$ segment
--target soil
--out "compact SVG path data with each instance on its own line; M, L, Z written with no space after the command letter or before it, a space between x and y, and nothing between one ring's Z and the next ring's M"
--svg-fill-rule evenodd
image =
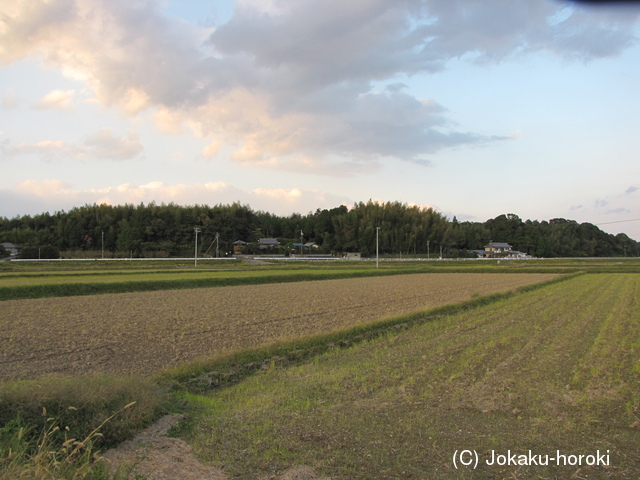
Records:
M255 347L281 340L347 328L395 316L468 300L474 297L504 291L554 278L553 274L486 274L420 274L260 285L33 299L0 301L0 380L33 378L47 376L148 375L192 361L239 348Z

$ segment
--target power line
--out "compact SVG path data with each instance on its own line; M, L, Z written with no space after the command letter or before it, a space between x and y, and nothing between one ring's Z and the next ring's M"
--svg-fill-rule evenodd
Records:
M599 223L595 224L596 225L605 225L610 224L623 223L636 221L640 221L640 218L636 218L638 219L633 219L616 221Z

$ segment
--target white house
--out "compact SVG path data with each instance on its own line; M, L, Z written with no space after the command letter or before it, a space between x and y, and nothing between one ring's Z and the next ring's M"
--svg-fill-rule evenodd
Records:
M8 242L3 242L5 243L0 244L9 252L10 256L14 257L18 256L21 252L21 246Z

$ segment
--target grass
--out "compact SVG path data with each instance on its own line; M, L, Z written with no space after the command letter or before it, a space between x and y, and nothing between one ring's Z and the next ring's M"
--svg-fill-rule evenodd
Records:
M308 465L331 478L590 478L640 478L640 327L637 300L640 296L639 275L612 275L606 272L638 272L638 262L623 259L612 261L553 261L537 263L535 269L518 262L489 265L470 262L463 268L450 261L428 266L384 265L385 273L420 271L475 271L598 272L604 275L583 275L545 286L521 289L519 293L476 298L464 304L388 320L375 325L237 352L181 367L159 377L51 379L0 383L0 480L19 478L110 478L95 453L126 438L167 410L185 410L192 416L179 434L188 440L205 460L223 466L230 478L266 478L293 465ZM592 454L598 449L611 451L611 464L608 468L492 467L485 465L473 472L453 469L451 458L454 449L475 448L485 460L491 451L530 450L540 453ZM261 268L262 276L305 280L306 271L351 275L354 264L326 267L301 264ZM45 278L54 274L80 277L85 273L136 278L140 271L116 270L85 272L69 265L65 270L44 272ZM31 267L0 274L34 277L43 272ZM215 271L228 273L248 267L225 266ZM148 269L151 278L159 272L159 266Z
M452 313L403 331L390 331L346 349L328 351L301 364L281 368L274 364L237 384L206 395L189 393L185 395L198 419L189 440L204 459L223 466L230 478L252 479L272 474L294 465L309 465L331 478L570 478L637 478L640 473L640 430L634 426L640 415L640 376L637 371L640 334L636 300L640 295L640 278L636 275L587 275L507 298L473 310ZM555 454L557 449L568 454L592 454L609 449L612 464L604 468L586 468L546 466L528 467L518 466L492 467L482 461L477 471L456 471L451 463L453 451L466 448L477 450L485 461L492 450Z
M19 478L42 479L76 479L80 478L109 479L111 474L99 459L100 451L122 442L171 407L171 399L167 390L150 378L122 378L56 379L52 378L26 381L0 383L0 471L0 480L11 480Z

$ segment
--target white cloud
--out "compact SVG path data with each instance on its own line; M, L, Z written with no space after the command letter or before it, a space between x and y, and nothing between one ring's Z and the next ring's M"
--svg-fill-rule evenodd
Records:
M7 154L12 156L17 155L35 155L46 160L50 160L56 158L67 158L84 159L86 156L86 151L82 146L72 145L60 140L43 140L32 144L22 143L12 147L8 144L3 147L3 151Z
M45 198L64 198L71 195L75 195L76 192L71 188L71 185L61 180L54 179L52 180L37 181L33 180L26 180L20 183L15 186L15 191L22 194L35 196Z
M75 90L54 90L45 95L44 97L34 104L34 108L44 109L72 110L74 107L73 102L73 98L75 94Z
M18 97L13 89L7 89L5 95L2 99L0 106L3 110L12 110L17 109L21 101L22 100Z
M289 189L275 188L256 188L251 191L258 196L263 197L267 197L275 199L289 202L293 202L297 201L301 198L303 193L300 189L296 188Z
M7 142L0 148L8 156L22 155L35 155L47 160L58 159L98 159L116 161L121 161L134 159L144 151L136 132L129 132L126 137L117 137L111 129L107 128L102 129L86 138L82 144L72 144L59 140L45 140L33 143L23 143L13 146Z
M350 198L317 190L308 190L295 187L286 189L256 188L250 191L241 189L222 181L214 181L191 184L169 184L158 181L150 182L142 185L124 184L100 188L78 189L60 179L42 180L26 180L10 188L0 188L0 216L12 216L17 212L34 214L43 212L69 209L80 204L134 204L155 202L159 204L172 202L183 205L204 204L212 205L238 202L249 205L255 210L266 211L280 215L288 215L295 212L304 213L321 208L333 208L338 205L352 203Z
M114 160L118 161L127 160L134 158L143 152L143 148L140 142L137 132L129 132L127 137L121 138L116 137L113 131L108 128L104 128L89 137L83 142L87 150L87 154L102 159Z
M202 149L202 156L206 158L210 158L215 157L220 150L222 146L222 143L218 141L215 140Z

